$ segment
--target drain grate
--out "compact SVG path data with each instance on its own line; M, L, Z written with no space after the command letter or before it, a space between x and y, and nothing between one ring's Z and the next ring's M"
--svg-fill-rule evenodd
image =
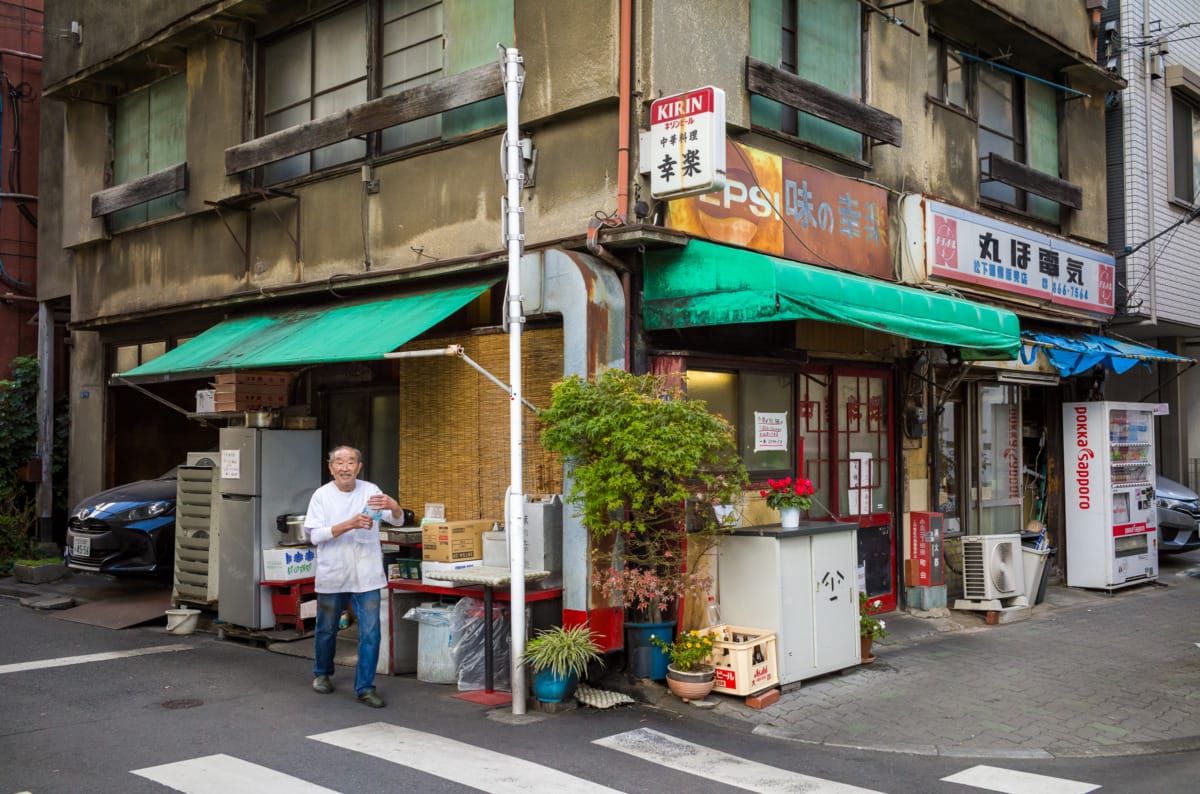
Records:
M203 701L198 699L177 699L165 701L161 705L165 708L175 710L193 708L203 705Z

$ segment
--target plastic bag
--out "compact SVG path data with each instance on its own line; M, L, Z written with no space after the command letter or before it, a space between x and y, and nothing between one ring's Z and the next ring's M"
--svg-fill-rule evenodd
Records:
M461 598L451 612L452 651L458 670L458 689L462 691L483 690L486 684L484 603L480 600L471 598ZM507 605L493 603L493 691L511 691L510 659L510 634L509 611Z
M439 605L424 605L411 608L403 615L403 619L410 620L430 625L447 626L451 625L452 620L450 611Z

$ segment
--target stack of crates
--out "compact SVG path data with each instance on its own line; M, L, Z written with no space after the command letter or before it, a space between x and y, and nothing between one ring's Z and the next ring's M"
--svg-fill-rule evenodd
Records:
M237 372L216 374L215 378L213 400L213 408L216 412L243 411L286 407L288 403L288 388L293 377L291 373L263 372Z

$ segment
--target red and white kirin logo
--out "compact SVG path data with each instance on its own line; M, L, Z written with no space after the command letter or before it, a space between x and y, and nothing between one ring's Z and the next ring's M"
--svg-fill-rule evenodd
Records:
M958 262L956 220L941 216L935 215L934 220L935 248L935 260L934 264L956 269Z

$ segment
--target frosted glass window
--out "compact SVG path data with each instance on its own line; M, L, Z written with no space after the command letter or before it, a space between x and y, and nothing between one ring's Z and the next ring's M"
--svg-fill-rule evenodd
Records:
M273 113L284 107L306 100L310 96L311 60L310 31L306 29L264 47L264 112Z
M367 35L365 6L358 6L314 25L315 77L315 88L318 93L349 82L360 81L364 82L364 99L367 64Z

